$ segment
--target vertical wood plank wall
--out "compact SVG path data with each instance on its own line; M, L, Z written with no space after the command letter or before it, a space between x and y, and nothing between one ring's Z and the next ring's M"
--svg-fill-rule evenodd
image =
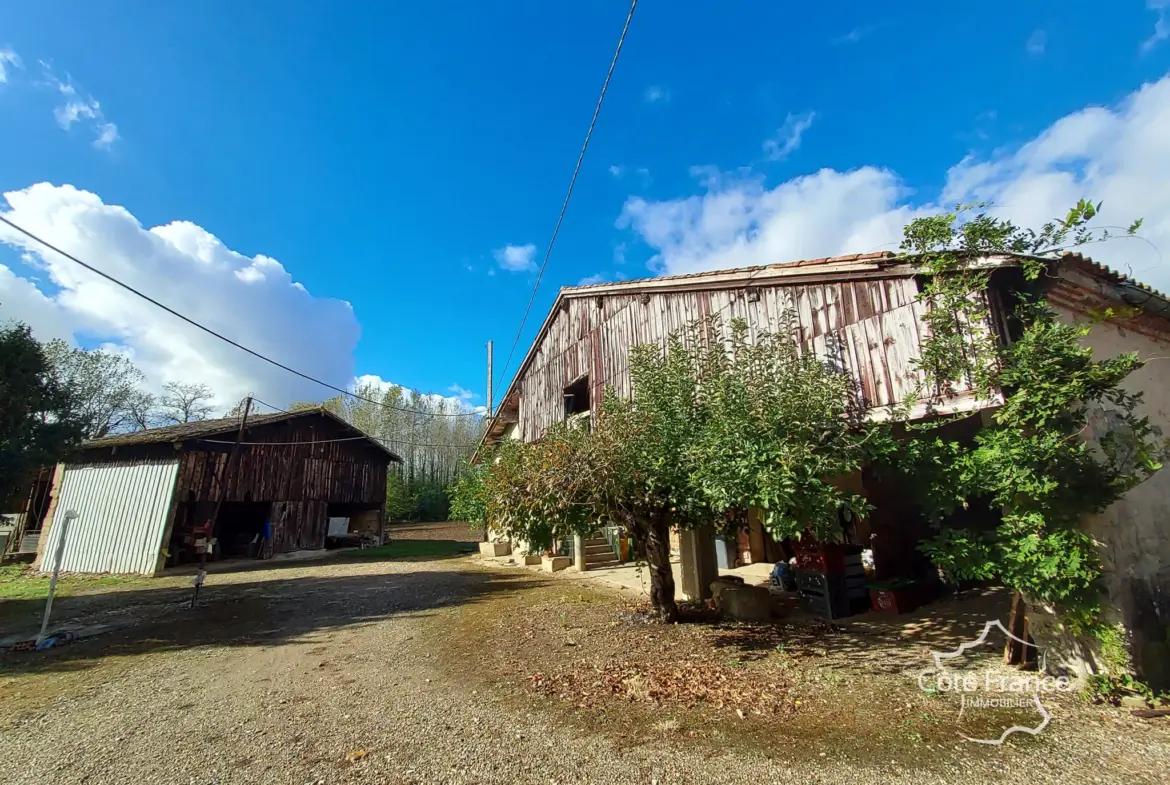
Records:
M384 507L389 456L363 440L327 441L350 438L354 435L324 417L305 417L294 420L265 424L247 430L246 442L270 442L241 446L230 471L223 471L232 445L195 440L183 443L175 498L178 506L173 526L181 534L209 516L220 491L217 477L224 477L224 502L272 502L272 552L276 553L324 548L328 504L347 504L381 511ZM221 442L231 441L230 437L218 437Z
M629 352L633 345L653 343L663 345L670 334L712 314L719 314L726 337L733 319L742 318L749 324L749 335L779 330L787 313L795 317L800 343L853 377L858 397L867 409L875 410L900 402L916 388L921 378L912 361L919 356L923 305L917 301L917 285L911 276L780 284L761 282L751 287L668 291L579 294L566 298L518 381L520 437L526 441L537 440L550 425L564 419L563 390L587 373L591 384L591 406L596 407L607 387L621 396L630 395Z

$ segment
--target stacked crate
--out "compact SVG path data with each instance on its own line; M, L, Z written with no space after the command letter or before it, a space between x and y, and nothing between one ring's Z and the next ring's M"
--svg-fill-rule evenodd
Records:
M860 546L815 543L799 550L796 557L796 583L805 609L811 614L828 619L839 618L863 611L869 607L869 595L865 584L866 579L862 563Z

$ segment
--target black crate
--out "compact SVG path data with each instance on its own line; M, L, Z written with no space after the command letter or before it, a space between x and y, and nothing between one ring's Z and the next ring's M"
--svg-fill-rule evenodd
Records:
M834 574L828 574L810 570L795 570L798 590L809 591L822 594L826 593L843 594L847 596L868 596L864 574L858 576Z
M828 619L836 619L852 615L854 603L842 593L831 593L827 594L801 591L801 602L806 611L815 616Z
M796 580L803 607L810 613L822 618L835 619L851 615L867 608L869 604L868 591L864 583L864 578L847 578L840 574L827 574L812 570L795 570Z

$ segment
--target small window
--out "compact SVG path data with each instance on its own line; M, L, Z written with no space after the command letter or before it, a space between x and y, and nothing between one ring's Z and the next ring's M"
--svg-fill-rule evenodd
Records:
M566 419L578 414L588 413L590 410L589 377L585 375L564 389L564 407Z

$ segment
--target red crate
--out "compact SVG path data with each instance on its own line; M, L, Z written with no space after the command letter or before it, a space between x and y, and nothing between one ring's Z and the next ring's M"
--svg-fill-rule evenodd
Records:
M860 546L829 543L817 543L813 542L805 545L798 544L795 549L796 568L826 574L840 574L846 572L847 556L851 560L860 564Z
M921 595L916 584L896 587L877 587L871 586L869 590L872 608L876 611L898 614L909 613L921 605Z

